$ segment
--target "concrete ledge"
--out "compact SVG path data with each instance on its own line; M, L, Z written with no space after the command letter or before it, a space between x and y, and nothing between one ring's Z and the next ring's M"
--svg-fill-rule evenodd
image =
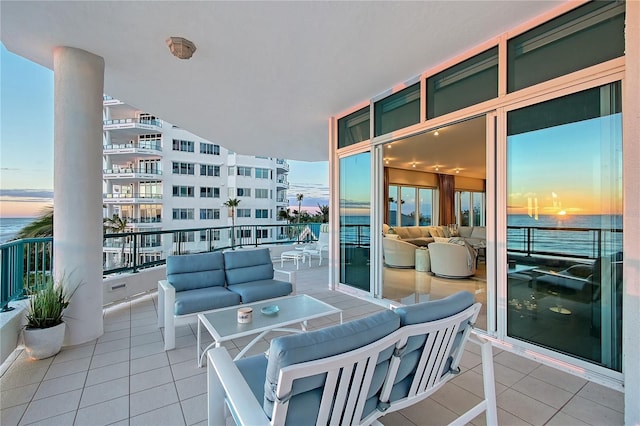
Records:
M28 306L28 299L10 302L10 306L14 307L15 309L11 311L0 313L0 364L3 363L16 348L21 337L21 332L25 322L25 312Z

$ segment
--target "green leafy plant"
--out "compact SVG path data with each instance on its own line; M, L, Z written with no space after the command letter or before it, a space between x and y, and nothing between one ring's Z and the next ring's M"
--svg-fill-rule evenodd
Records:
M26 315L27 322L26 329L41 329L53 327L62 323L64 311L68 306L71 299L76 289L69 293L60 282L55 286L53 281L49 281L45 286L38 290L31 296L28 313Z

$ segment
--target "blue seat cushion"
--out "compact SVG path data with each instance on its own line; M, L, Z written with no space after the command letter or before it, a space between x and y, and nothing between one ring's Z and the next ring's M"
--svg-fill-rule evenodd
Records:
M238 369L249 386L257 401L262 401L264 397L264 386L266 374L267 358L262 354L252 356L250 357L244 358L234 361Z
M441 299L397 308L395 312L400 316L402 326L436 321L456 314L465 310L474 304L474 295L466 291L462 291ZM428 335L417 335L409 338L398 371L390 399L392 401L406 397L408 392L424 346ZM450 355L458 349L462 336L469 324L461 324L452 346ZM449 355L442 373L447 373L452 360Z
M264 249L229 251L223 253L224 257L226 280L228 285L238 284L255 281L268 280L273 279L274 275L273 266L270 255L269 249L265 248Z
M184 291L176 292L175 311L175 315L184 315L202 311L221 308L240 304L240 296L236 293L229 291L223 287L217 286L212 287Z
M168 256L166 262L166 272L168 282L175 288L177 292L215 286L224 286L225 282L224 263L224 259L222 254L218 252L211 252L209 253Z
M399 317L393 311L385 310L374 315L342 324L310 332L279 337L272 340L269 352L264 393L264 410L267 415L271 416L278 380L279 370L287 366L340 354L356 349L376 341L384 337L398 329L400 324ZM324 384L326 374L321 374L298 380L293 384L287 417L287 423L296 424L304 424L315 423L321 396L321 388ZM382 383L377 378L383 377L386 372L387 361L392 351L388 349L382 358L388 358L377 365L382 367L374 373L377 382Z
M272 298L285 296L291 294L293 290L292 284L287 282L269 279L239 284L229 285L227 290L236 293L240 296L242 303L249 303Z

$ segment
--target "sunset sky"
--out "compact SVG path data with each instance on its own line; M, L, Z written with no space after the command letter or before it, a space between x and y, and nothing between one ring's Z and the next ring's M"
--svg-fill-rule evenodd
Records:
M10 52L0 42L0 58L1 68L0 91L1 97L0 124L0 218L19 217L36 217L44 206L53 204L53 72ZM303 209L315 214L318 204L328 205L329 189L328 162L309 162L289 161L290 165L288 198L292 207L297 210L296 193L304 194ZM216 142L225 147L224 141Z

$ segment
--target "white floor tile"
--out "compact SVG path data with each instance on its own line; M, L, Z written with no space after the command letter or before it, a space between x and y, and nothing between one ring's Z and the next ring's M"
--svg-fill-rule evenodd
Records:
M123 420L128 420L129 416L129 396L124 396L119 398L110 400L83 408L79 409L77 413L75 425L78 426L99 426L108 425Z
M185 418L186 424L190 426L198 423L207 420L207 393L183 400L180 403L182 407L182 411Z
M125 377L91 386L85 387L80 403L80 407L83 408L88 406L98 404L110 400L125 396L129 394L129 378Z
M77 409L82 391L80 390L73 391L38 400L32 401L29 405L20 423L20 425L32 423L38 421L72 411Z
M0 407L3 409L23 404L30 402L33 397L38 389L38 383L14 388L6 390L2 390L0 393Z
M168 357L164 351L160 353L144 357L131 360L131 374L137 374L142 372L159 368L169 365Z
M81 372L49 380L46 380L41 383L33 399L35 400L45 398L74 390L81 389L84 387L87 374L86 370Z
M89 370L88 372L85 386L92 386L101 383L124 377L128 377L130 373L130 368L129 361L126 361L106 366Z
M541 425L545 423L555 414L556 410L552 407L536 400L526 395L512 389L508 389L497 396L497 403L499 407L525 421L531 424L537 425Z
M184 400L199 395L207 393L207 379L206 370L202 368L203 373L198 375L192 376L175 382L176 387L178 392L178 396L180 400Z
M159 368L130 376L130 392L133 393L148 389L168 383L172 383L174 380L169 366Z
M154 425L158 426L165 425L178 426L185 425L185 422L180 404L176 403L139 415L131 417L130 422L130 426L141 426Z
M130 394L130 413L131 417L141 414L178 402L178 398L174 382L136 393Z

